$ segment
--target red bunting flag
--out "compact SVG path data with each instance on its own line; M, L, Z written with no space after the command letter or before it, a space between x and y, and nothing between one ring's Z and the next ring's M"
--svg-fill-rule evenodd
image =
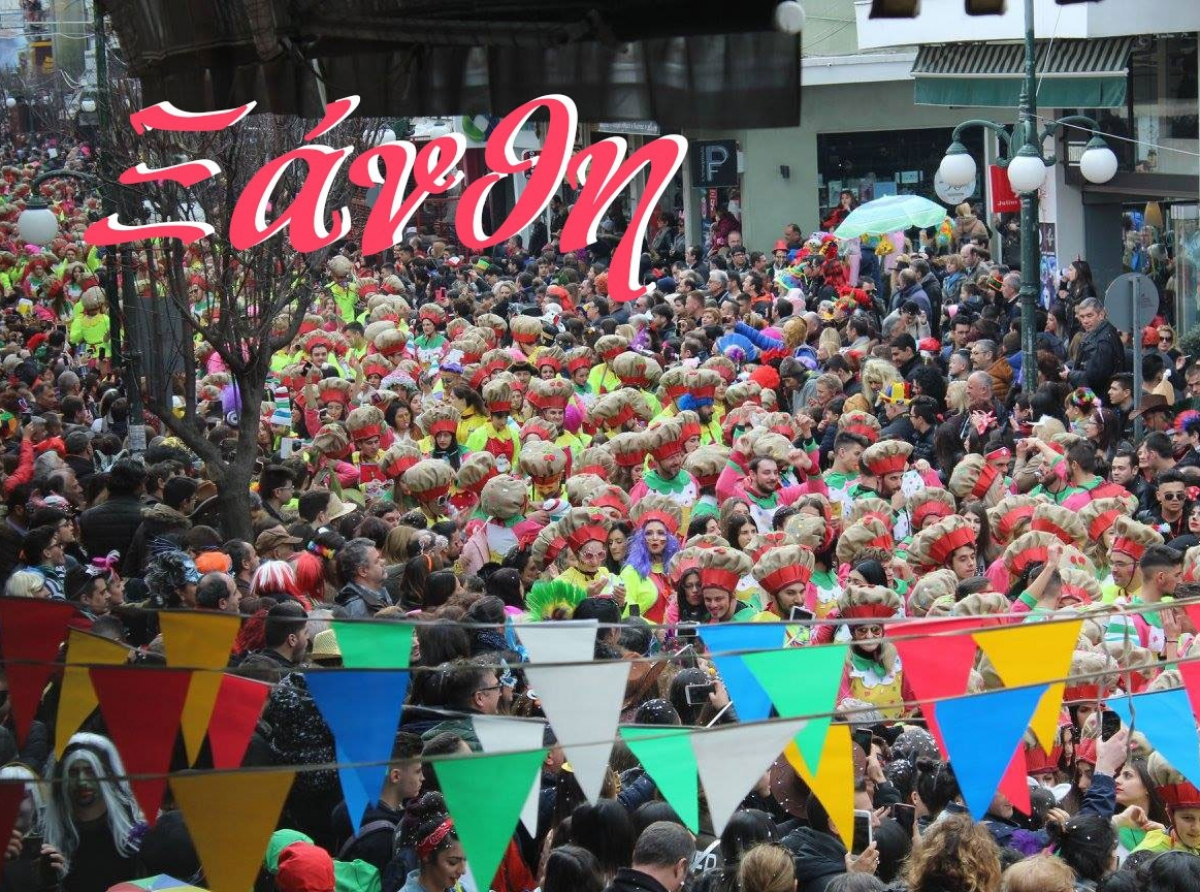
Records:
M1200 663L1183 661L1176 664L1176 668L1179 670L1193 713L1200 723ZM1200 625L1196 625L1199 630Z
M167 777L192 674L190 670L135 667L94 667L90 671L93 684L108 731L124 763L126 771L132 776L131 787L148 823L154 826L167 784Z
M236 676L224 675L221 680L221 684L208 729L213 767L217 769L239 768L271 687L267 684Z
M888 633L903 637L893 641L901 660L904 676L917 699L921 702L966 694L975 658L977 646L972 636L964 633L984 625L981 617L952 618L893 624L888 627ZM921 709L930 731L944 755L946 751L936 717L936 704L922 702ZM933 636L935 633L958 633ZM922 637L904 639L915 634Z
M9 841L25 797L26 786L24 781L0 783L0 839L6 847Z
M35 715L44 689L51 676L59 667L55 665L68 630L68 622L78 614L74 607L64 602L45 599L0 597L0 648L8 678L12 710L18 743L22 746Z

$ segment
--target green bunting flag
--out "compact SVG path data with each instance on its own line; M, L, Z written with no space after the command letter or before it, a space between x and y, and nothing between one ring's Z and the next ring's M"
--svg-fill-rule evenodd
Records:
M691 729L659 726L622 727L619 734L656 784L663 797L674 809L684 823L694 834L699 829L698 779L696 758L691 743Z
M779 714L784 717L803 717L831 713L835 706L842 679L846 655L846 646L829 646L789 648L744 655L742 660L769 696ZM806 763L815 774L818 770L830 719L828 715L822 718L811 718L797 734L795 741Z
M545 751L540 749L532 752L506 753L440 760L434 762L434 769L467 859L468 868L477 889L489 889L516 827L522 809L534 779L540 771Z
M332 625L342 655L343 667L351 669L409 669L415 626L411 623L389 622L358 622L334 621Z

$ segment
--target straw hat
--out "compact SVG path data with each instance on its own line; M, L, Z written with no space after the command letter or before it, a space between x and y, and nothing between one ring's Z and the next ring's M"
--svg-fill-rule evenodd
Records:
M460 491L475 493L480 493L487 482L496 476L498 472L494 456L487 451L471 453L462 463L456 475L456 485Z
M445 325L447 318L447 313L442 307L435 303L425 303L419 309L418 314L418 318L421 322L430 321L437 327Z
M573 508L558 522L559 532L564 537L570 547L577 555L588 542L598 542L606 546L610 526L610 522L604 514L593 509L583 508Z
M891 550L895 546L889 527L877 517L872 516L848 526L839 539L836 550L836 556L839 564L853 564L861 550L871 547L879 547Z
M745 381L729 386L726 391L726 403L732 409L747 403L761 404L762 387L755 381Z
M607 485L604 478L592 473L575 473L566 482L566 491L568 501L572 507L582 507L591 495Z
M1087 539L1087 530L1079 514L1052 503L1042 503L1035 508L1030 526L1031 530L1051 533L1060 539L1063 543L1081 548Z
M914 536L909 554L909 559L929 568L946 566L955 550L967 546L974 546L977 536L975 529L965 517L955 514L942 519L927 527Z
M508 369L512 363L512 355L507 350L499 348L492 348L483 353L479 360L484 377L490 377Z
M1003 496L1003 478L996 468L988 464L983 456L978 454L969 454L955 467L951 475L948 488L962 501L973 500L983 501L988 507L996 505Z
M531 379L527 399L531 406L539 412L549 409L565 410L574 393L574 388L570 381L561 377L547 379Z
M513 389L508 382L494 378L485 384L483 390L483 398L490 414L503 413L511 413L513 404Z
M685 370L684 381L689 396L700 406L711 404L715 399L716 391L718 387L725 383L722 374L716 369L702 367L698 368Z
M599 510L606 513L612 520L623 520L629 516L631 506L631 502L624 490L613 484L606 483L592 493L584 502L583 507Z
M872 414L861 411L844 412L839 418L838 425L839 432L853 433L866 438L871 445L879 440L882 428L877 418Z
M408 337L406 333L395 327L391 327L378 332L374 337L372 343L378 353L390 358L403 354L406 346Z
M640 389L649 389L653 387L663 374L662 368L653 359L631 351L620 354L612 361L611 366L613 373L620 379L622 386Z
M1045 501L1042 497L1017 494L1005 496L994 506L987 509L989 525L993 538L998 544L1007 545L1015 537L1027 531L1036 507Z
M698 557L701 576L701 585L703 589L714 588L719 589L731 594L735 592L741 579L751 572L752 566L751 559L741 551L725 546L718 546L711 548L702 549Z
M534 364L539 373L548 366L556 376L562 372L565 362L565 354L560 348L551 346L552 347L544 347L537 351Z
M346 419L345 426L352 440L357 444L373 438L379 439L386 425L384 413L374 406L361 406L351 411Z
M614 478L617 470L617 464L610 450L604 445L587 447L580 453L576 466L576 474L594 474L606 480Z
M510 326L513 342L526 345L536 344L543 335L543 325L540 318L523 315L517 315L511 320Z
M708 444L700 447L687 455L684 462L684 469L696 479L698 485L701 489L715 487L718 478L728 461L729 450L725 447L713 444Z
M925 616L936 599L944 597L954 598L959 580L954 571L947 568L941 568L921 575L913 585L908 594L908 615L915 617Z
M686 377L687 369L679 365L670 367L663 372L659 379L659 388L666 401L675 401L688 393Z
M351 444L350 437L342 425L334 423L329 423L320 428L313 440L313 447L322 454L336 459L346 458L351 452Z
M954 497L948 490L938 487L923 487L906 498L906 505L911 521L911 529L919 532L930 518L943 518L956 513L957 507Z
M385 452L379 461L379 467L382 473L390 479L395 480L401 478L405 472L421 460L421 454L416 445L410 442L395 441Z
M1114 540L1110 551L1124 554L1132 558L1135 562L1140 560L1148 547L1163 544L1163 537L1151 527L1133 520L1125 516L1118 516L1113 523Z
M807 586L813 572L815 564L813 553L808 549L798 545L785 545L781 547L770 548L758 559L753 568L752 573L762 588L772 596L791 585Z
M440 433L448 433L456 436L461 419L461 412L449 402L431 402L428 407L417 416L416 423L426 436L433 437Z
M323 661L340 660L342 656L334 629L327 629L318 633L313 639L313 645L310 659L319 664Z
M417 500L427 502L434 502L447 494L455 476L453 468L445 461L438 459L424 459L403 473L403 483Z
M632 508L630 518L636 528L640 529L645 527L649 522L656 521L662 523L670 535L677 536L682 524L682 508L669 497L651 493L641 498Z
M381 354L375 353L364 357L360 366L363 377L368 378L375 376L382 378L386 377L394 368L393 364L385 357Z
M890 474L903 472L907 466L909 457L913 450L912 444L901 440L887 440L870 445L862 454L862 462L870 471L873 476L882 477Z
M569 376L573 376L575 372L581 369L590 369L594 363L594 357L592 352L587 346L581 346L568 351L565 355L565 367Z
M682 427L676 419L669 419L652 426L645 433L645 442L647 449L656 461L660 462L683 452L685 443L682 434Z
M1130 516L1135 512L1138 502L1136 497L1130 494L1122 497L1102 498L1094 499L1079 510L1078 516L1086 531L1086 536L1090 550L1098 550L1102 545L1105 535L1112 527L1118 516Z
M605 363L610 365L617 357L629 348L629 341L625 337L613 334L600 337L596 342L595 349Z
M1100 602L1102 598L1101 588L1093 573L1071 567L1061 567L1059 571L1062 583L1059 601L1060 605L1064 605L1068 602L1084 606Z
M1051 533L1031 531L1023 534L1008 544L1001 558L1011 578L1016 579L1032 564L1045 562L1048 558L1048 550L1053 545L1062 545L1061 541Z
M549 422L539 416L535 416L522 425L520 431L520 439L523 446L528 442L535 442L540 441L550 443L556 439L555 429Z
M506 521L521 514L526 504L528 490L524 481L511 475L498 475L491 478L483 487L480 496L480 507L489 517Z
M795 538L798 544L802 545L815 552L825 549L828 527L825 518L802 514L795 514L787 518L784 528L787 533Z
M350 392L353 386L350 381L340 378L322 378L317 385L319 402L325 404L337 402L347 406L350 401Z
M899 595L884 586L861 586L849 585L842 592L838 601L839 616L846 619L888 618L897 615L903 606Z
M623 432L615 435L609 439L607 445L618 467L630 467L640 465L645 461L648 450L644 433L638 432Z
M535 484L543 484L560 478L567 466L570 452L562 447L543 441L534 441L522 448L518 461L518 466L521 473L529 476Z
M591 424L598 429L609 431L618 430L640 414L644 418L650 414L642 394L630 388L622 388L599 397L592 405L589 414ZM635 403L635 399L640 401L640 406L645 408L645 414L638 413L639 405Z
M867 517L876 517L882 521L890 531L894 528L892 508L889 503L881 499L872 497L865 497L855 500L852 504L849 511L845 516L843 522L848 526Z

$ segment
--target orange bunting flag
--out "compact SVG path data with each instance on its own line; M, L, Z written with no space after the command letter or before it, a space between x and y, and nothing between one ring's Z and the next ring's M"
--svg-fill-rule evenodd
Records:
M848 850L852 846L854 818L854 765L850 725L837 723L830 725L824 740L818 770L815 774L810 771L795 740L789 743L784 751L784 756L800 778L804 781L825 809Z
M992 663L1006 687L1013 688L1065 679L1070 670L1072 655L1079 638L1082 623L1080 619L1069 622L1028 623L996 630L975 633L973 637ZM1045 752L1052 750L1056 742L1059 715L1065 690L1065 682L1057 682L1049 685L1030 721L1030 726Z
M127 661L130 649L116 642L72 628L67 635L67 667L64 673L57 714L55 748L56 758L61 759L70 738L99 706L87 668L92 665L122 665Z
M223 613L166 611L160 614L160 623L168 665L174 668L188 668L200 670L193 673L181 721L182 730L189 760L194 763L199 754L221 685L223 670L228 664L230 651L240 626L239 616Z
M294 770L226 773L196 773L172 777L171 787L202 865L207 888L215 890L248 890L252 888L294 778Z

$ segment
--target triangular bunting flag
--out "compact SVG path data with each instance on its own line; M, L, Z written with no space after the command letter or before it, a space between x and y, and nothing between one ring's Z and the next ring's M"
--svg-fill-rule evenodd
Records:
M987 811L996 790L1010 763L1041 697L1045 694L1047 685L1009 689L941 701L939 705L943 737L960 790L974 820L980 820Z
M472 718L473 726L483 752L491 754L540 750L544 747L546 726L544 722L537 720L512 718L503 716L479 715ZM538 833L538 819L541 785L540 771L531 784L528 796L521 811L520 818L527 831L535 838Z
M69 621L78 614L74 607L61 601L34 598L0 597L0 650L8 679L11 708L18 744L22 746L38 708L43 691L50 677L58 668L55 664L61 646L67 634Z
M381 668L386 669L409 669L415 627L412 623L388 622L358 622L334 621L332 625L342 657L343 667L350 669Z
M130 649L114 641L86 633L77 629L69 629L67 643L67 667L64 672L55 725L55 754L60 760L70 737L99 706L88 670L89 665L121 665L127 662Z
M742 722L761 721L770 715L771 699L744 662L744 656L730 655L732 651L776 650L783 647L786 631L784 623L758 623L742 625L701 625L698 632L713 661Z
M607 769L629 673L633 664L628 661L570 666L540 667L532 664L525 669L529 685L536 694L563 750L587 799L593 801L599 798Z
M231 675L221 675L221 684L208 731L213 767L219 769L230 769L240 767L251 738L271 689L269 684Z
M693 834L699 829L698 772L695 755L691 745L692 729L661 726L622 727L620 733L625 742L655 783L663 797Z
M12 832L15 825L25 798L26 784L22 781L0 783L0 838L7 842L12 836Z
M1078 641L1082 623L1081 619L1069 622L1028 623L987 632L976 632L973 637L994 665L997 673L1007 687L1016 687L1066 678L1069 672L1074 649ZM1050 684L1030 723L1030 727L1045 750L1049 751L1056 743L1058 724L1065 687L1063 681ZM1030 654L1036 654L1038 659L1030 659Z
M107 729L129 774L151 776L131 781L131 788L150 826L155 824L167 782L167 777L190 681L191 672L186 670L133 667L102 667L89 670Z
M207 670L224 670L228 664L231 648L240 627L240 617L218 612L184 611L164 611L158 615L168 665L174 668L188 668L200 670L193 673L187 699L181 719L181 725L189 761L194 763L200 753L224 672Z
M1181 661L1175 664L1181 676L1191 704L1194 716L1200 723L1200 662ZM1195 608L1200 612L1200 604ZM1200 624L1195 627L1200 630Z
M489 889L514 831L531 782L540 772L544 750L531 752L463 757L436 760L432 763L467 859L468 867L476 889ZM480 795L480 790L487 790L487 795Z
M966 693L977 650L973 637L965 632L978 627L983 621L980 617L908 622L888 626L889 635L898 636L891 640L899 653L905 681L921 704L921 712L931 733L944 754L945 750L936 716L936 704L931 701L947 697L957 697ZM936 638L907 638L913 634L928 635L938 633Z
M810 770L794 740L787 745L784 754L788 762L817 798L828 813L847 849L851 848L853 840L854 794L854 767L851 730L848 724L841 723L830 726L825 738L818 771L814 773Z
M1106 700L1106 705L1120 716L1124 724L1143 733L1156 750L1194 785L1200 785L1200 747L1198 743L1196 722L1193 716L1187 691L1183 689L1170 689L1136 695L1131 698L1116 697ZM1130 710L1130 699L1134 702Z
M818 770L831 713L835 707L844 672L846 653L845 644L811 647L788 648L748 655L741 659L768 695L781 716L802 718L811 716L795 740L806 762L814 771Z
M729 819L737 809L741 802L804 724L795 720L775 721L767 723L727 726L713 730L697 730L691 739L699 774L703 785L715 836L719 837Z
M172 777L171 784L173 794L180 807L192 842L202 864L207 888L215 890L247 890L253 887L267 847L293 782L294 772L289 770L273 770L230 773L198 773Z
M308 672L305 677L310 693L334 737L337 760L343 766L339 773L351 823L357 832L366 806L378 799L382 790L410 676L403 671L325 670Z
M516 626L516 632L529 657L530 663L562 663L590 661L593 657L598 624L595 620L524 624Z
M1031 806L1029 789L1027 764L1024 745L1022 740L1017 746L1009 765L999 783L998 790L1006 796L1012 806L1023 814L1027 815L1031 814Z

